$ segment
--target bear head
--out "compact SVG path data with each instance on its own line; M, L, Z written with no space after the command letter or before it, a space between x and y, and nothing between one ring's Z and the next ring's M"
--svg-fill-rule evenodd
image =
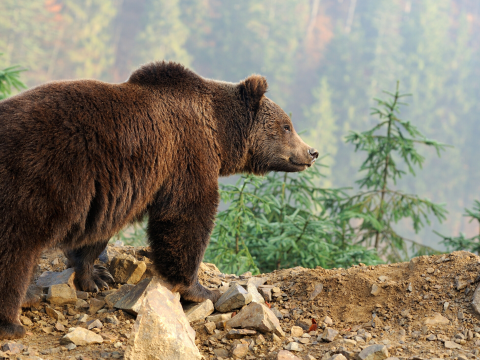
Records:
M274 102L265 96L268 86L266 79L262 76L252 75L239 84L241 95L253 117L252 130L249 137L248 154L244 168L245 172L262 175L270 171L299 172L304 170L312 165L318 157L318 152L304 142L296 132L289 116Z

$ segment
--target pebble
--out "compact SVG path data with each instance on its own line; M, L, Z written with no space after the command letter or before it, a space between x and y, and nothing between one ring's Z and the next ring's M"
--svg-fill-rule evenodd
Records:
M85 324L87 324L87 329L90 330L94 328L98 328L99 329L103 328L103 324L102 323L99 319L96 319L94 320L89 321Z
M304 333L303 329L301 327L297 326L292 326L291 330L290 331L292 337L301 337Z
M276 335L284 337L285 335L276 316L272 312L269 308L264 305L256 303L251 303L246 306L235 316L226 322L226 325L236 329L237 327L253 329L265 333L269 333L274 332Z
M183 308L189 322L193 322L206 319L205 318L214 312L214 306L211 300L207 299L207 300L200 303L191 304Z
M333 324L333 320L328 316L326 316L323 321L323 323L327 325L328 326L332 326Z
M107 316L104 320L106 323L110 323L114 325L118 325L120 322L116 316L114 315L109 315L111 316Z
M245 336L253 336L257 334L257 332L253 330L243 329L232 329L226 334L227 339L239 339L244 337Z
M381 290L379 286L377 284L373 284L372 287L371 291L371 295L375 296L379 295Z
M284 347L287 350L300 352L304 350L302 346L296 342L294 342L292 341Z
M1 348L3 352L8 352L11 354L18 354L27 348L23 345L18 343L12 342L8 342L10 343L5 343Z
M426 325L445 325L450 323L450 321L439 313L435 313L433 317L429 317L425 318L424 323Z
M450 349L462 349L462 346L452 341L445 341L444 344L445 348Z
M358 359L361 360L380 360L387 359L389 356L388 349L387 351L387 346L379 344L375 344L377 345L372 345L367 347L361 351L358 355Z
M103 343L103 338L99 335L89 330L80 327L76 327L72 332L70 332L60 339L60 344L65 345L72 343L78 346L94 344L99 344Z
M328 342L332 342L339 333L337 330L330 328L325 328L323 334L318 337L318 340L322 340Z
M322 283L319 283L315 284L313 292L310 295L308 300L311 301L312 301L320 294L324 287Z
M89 315L94 315L98 311L104 307L106 303L104 300L100 300L95 298L91 298L90 301L88 312Z
M301 360L301 359L289 351L287 350L280 350L277 355L276 360Z
M233 345L231 349L231 353L234 358L242 358L246 356L249 350L248 346L249 345L241 343L243 344L237 344Z

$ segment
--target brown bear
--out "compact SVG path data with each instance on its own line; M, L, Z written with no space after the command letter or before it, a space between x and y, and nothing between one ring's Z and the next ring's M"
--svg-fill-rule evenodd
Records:
M148 214L148 237L157 271L176 287L184 299L193 301L216 300L219 294L203 288L197 280L197 272L209 239L219 201L218 177L239 173L264 174L269 171L297 172L311 166L318 156L318 152L303 142L295 131L290 119L280 107L266 97L267 81L263 76L253 75L237 84L206 79L178 64L170 62L155 62L143 66L134 72L125 83L111 84L93 80L57 81L42 85L0 102L0 339L20 338L26 333L19 321L20 306L29 300L27 290L32 271L42 250L54 246L62 246L74 268L81 288L87 291L94 291L105 287L110 275L105 269L92 265L111 237L128 223Z

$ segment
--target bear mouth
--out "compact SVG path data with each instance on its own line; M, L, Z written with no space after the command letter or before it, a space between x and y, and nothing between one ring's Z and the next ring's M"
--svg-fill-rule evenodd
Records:
M293 158L289 158L289 162L294 165L298 167L309 167L313 164L309 163L311 164L301 163L295 162L295 161L291 159Z

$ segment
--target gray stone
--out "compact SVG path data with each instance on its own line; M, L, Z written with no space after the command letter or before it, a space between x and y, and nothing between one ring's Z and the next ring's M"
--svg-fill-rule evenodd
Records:
M337 330L330 328L325 328L323 333L318 338L318 340L322 340L328 342L332 342L339 333Z
M89 321L85 324L87 325L87 329L90 330L94 328L98 328L99 329L103 328L103 324L102 323L99 319L96 319L94 320Z
M313 292L310 295L308 300L311 301L312 301L320 294L323 289L323 285L322 283L318 283L316 284L315 284Z
M164 281L157 277L148 278L141 281L132 289L119 300L115 303L114 307L125 311L131 314L136 315L140 309L146 292L152 288L155 289L159 284L165 287L170 290L172 289L172 286Z
M375 344L377 345L371 345L364 349L358 354L358 358L361 360L380 360L387 359L389 356L388 349L387 351L387 346L379 344Z
M89 345L94 344L100 344L103 342L103 338L99 335L89 330L80 327L76 327L72 332L70 332L60 339L60 344L65 345L71 343L75 344L77 346Z
M247 344L240 343L242 344L234 344L231 349L231 354L233 358L244 358L248 353L248 351L249 349Z
M301 359L292 353L286 350L282 350L278 352L276 360L301 360Z
M105 300L107 306L111 308L114 307L115 303L123 297L131 290L136 286L131 284L130 284L126 284L121 286L118 290L107 295L104 300Z
M263 303L265 303L265 299L264 298L259 292L257 289L257 287L252 283L248 283L246 289L248 293L252 295L252 302Z
M81 314L79 318L78 317L78 322L82 323L86 323L88 318L88 315L86 314Z
M256 330L265 333L270 333L272 332L279 336L285 336L285 335L276 316L272 312L269 308L264 305L256 303L251 303L245 307L235 316L226 322L226 325L236 329L238 327Z
M377 284L373 284L372 287L371 291L371 295L376 296L380 295L381 289Z
M71 343L70 343L66 345L65 344L65 348L70 351L76 349L77 346L75 344Z
M168 288L162 286L162 282L155 278L147 284L142 298L142 302L138 309L138 315L128 342L127 348L124 355L125 360L144 360L148 359L181 360L190 360L201 359L201 356L195 344L195 331L190 327L188 319L184 313L179 300L179 296L172 294Z
M258 291L263 297L265 301L271 302L272 300L272 288L268 287L260 287L259 286Z
M208 334L213 335L216 329L216 326L214 322L207 322L204 324L205 330L206 330Z
M297 351L299 352L304 350L302 346L296 342L291 342L284 347L287 350L293 351Z
M474 292L472 300L472 306L475 312L480 315L480 284L479 284Z
M75 290L66 284L60 284L56 285L53 285L49 287L48 293L46 299L50 304L62 305L71 304L75 304L77 300Z
M211 300L207 299L207 300L197 304L191 304L185 307L184 310L186 316L190 323L191 322L197 321L201 320L204 320L208 315L212 314L214 310L214 306Z
M13 342L9 343L5 343L3 346L2 344L2 351L7 352L8 352L13 355L15 354L19 354L26 348L24 345Z
M444 344L445 348L450 349L462 349L462 346L452 341L445 341Z
M216 314L208 316L207 316L205 320L208 322L212 322L216 323L224 321L227 321L231 319L233 313L227 313L223 314Z
M110 323L114 325L118 325L120 322L116 316L114 315L110 315L112 316L107 316L104 321L107 323Z
M245 336L253 336L257 334L257 332L253 330L243 329L233 329L229 331L226 336L229 339L239 339L244 337Z
M323 323L327 325L328 326L334 325L333 324L333 320L328 316L326 316L323 321Z
M109 268L110 272L114 278L115 282L123 284L135 284L139 282L146 270L147 266L145 262L141 261L137 261L133 256L129 255L122 254L115 257L111 262Z
M215 305L215 309L221 312L228 312L240 308L245 305L249 304L252 300L252 295L247 292L244 288L236 283L231 283L229 288L218 300Z
M96 313L105 306L105 302L106 301L93 298L89 300L90 301L88 313L89 315L93 315Z
M431 334L425 338L429 341L433 341L437 340L437 339L436 335L432 334Z
M282 319L284 318L283 314L277 309L279 308L273 307L272 306L271 310L277 318L281 320Z
M80 299L87 300L89 296L88 293L89 292L80 291L76 291L76 295L78 299Z
M48 288L54 285L66 284L73 289L76 289L74 282L75 278L75 273L73 268L69 268L61 272L55 272L47 271L41 274L37 280L36 285L44 288Z
M217 348L213 350L215 356L222 358L228 358L230 356L229 351L223 348Z

